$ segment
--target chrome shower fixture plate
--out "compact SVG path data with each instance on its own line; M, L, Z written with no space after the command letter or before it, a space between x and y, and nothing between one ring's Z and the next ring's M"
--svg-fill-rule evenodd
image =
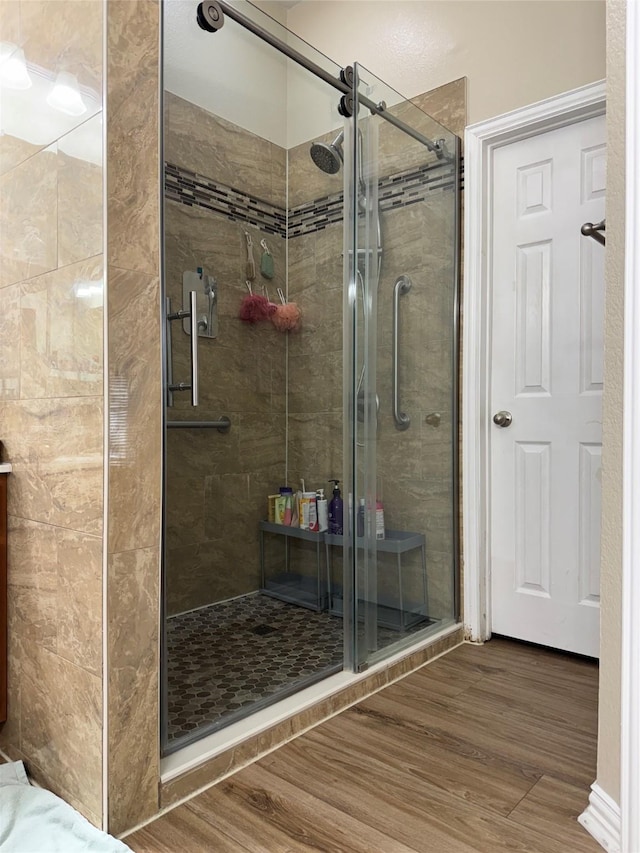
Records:
M204 274L202 270L196 271L184 271L182 284L183 290L183 305L187 306L190 292L195 291L197 307L197 321L198 337L214 339L218 336L218 283L215 277ZM191 327L189 321L186 317L183 321L183 330L187 335L191 335Z

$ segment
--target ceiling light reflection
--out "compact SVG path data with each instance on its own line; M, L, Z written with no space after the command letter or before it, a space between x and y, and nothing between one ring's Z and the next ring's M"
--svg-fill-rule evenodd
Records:
M33 85L27 68L24 51L16 45L4 42L0 44L0 84L7 88L19 90L24 90L29 88Z
M48 105L66 114L73 116L79 116L84 114L88 110L82 98L76 76L68 72L60 72L57 76L56 81L51 91L46 98Z

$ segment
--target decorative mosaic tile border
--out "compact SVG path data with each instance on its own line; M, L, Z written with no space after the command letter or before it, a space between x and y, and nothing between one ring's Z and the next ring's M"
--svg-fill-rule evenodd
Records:
M212 179L189 170L169 163L165 163L165 197L186 205L201 207L220 214L233 221L240 221L254 226L267 233L285 238L287 234L287 221L286 210L253 196L217 182Z
M424 201L428 194L436 190L445 190L453 188L455 173L453 166L448 163L437 163L418 167L410 171L402 172L380 179L379 184L379 207L382 212ZM343 220L343 192L314 200L291 209L288 218L288 237L294 237L320 230Z
M343 193L339 192L297 206L287 211L282 208L173 164L165 163L165 198L190 206L198 206L220 214L233 221L245 222L267 233L287 238L291 238L318 231L343 220ZM383 178L379 182L379 205L382 212L424 201L428 193L453 189L455 171L451 163L437 163L423 166Z

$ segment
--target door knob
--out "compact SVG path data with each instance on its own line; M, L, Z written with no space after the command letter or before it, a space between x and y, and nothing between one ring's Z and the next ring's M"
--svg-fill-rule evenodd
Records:
M510 426L512 422L512 416L510 412L502 410L496 413L493 417L493 422L497 425L501 427L505 428Z

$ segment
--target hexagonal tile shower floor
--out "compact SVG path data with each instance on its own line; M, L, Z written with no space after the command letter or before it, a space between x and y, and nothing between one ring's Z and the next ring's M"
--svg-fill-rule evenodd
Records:
M222 602L167 619L168 699L168 752L202 735L200 730L213 731L281 698L343 669L343 634L342 619L322 612L316 612L258 594Z

